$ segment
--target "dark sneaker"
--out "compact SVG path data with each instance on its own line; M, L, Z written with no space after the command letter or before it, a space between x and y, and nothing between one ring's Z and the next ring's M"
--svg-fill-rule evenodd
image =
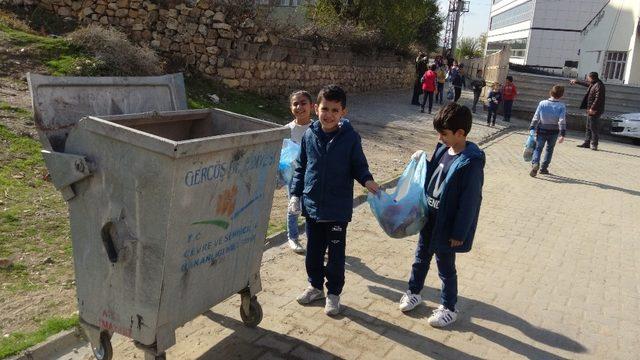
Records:
M424 108L421 108L420 112L423 113L424 113Z
M591 146L593 147L591 148L593 151L597 151L598 150L598 146L597 145L593 145L595 146Z
M540 169L539 173L544 175L548 175L549 173L548 169L544 168L542 169Z
M589 145L589 143L582 143L584 144L577 145L577 147L582 148L587 148L591 147Z
M539 164L534 164L529 174L530 174L531 177L536 177L537 174L539 169Z

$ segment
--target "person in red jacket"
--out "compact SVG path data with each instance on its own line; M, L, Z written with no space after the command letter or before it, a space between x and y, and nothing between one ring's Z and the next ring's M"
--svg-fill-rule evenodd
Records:
M506 76L506 82L502 89L502 97L504 109L504 122L510 122L512 110L513 103L517 95L517 91L516 87L513 83L513 76Z
M421 106L421 112L424 113L425 106L428 98L429 103L428 113L431 114L433 102L434 93L437 93L437 75L436 71L437 67L434 63L425 73L422 79L423 100Z

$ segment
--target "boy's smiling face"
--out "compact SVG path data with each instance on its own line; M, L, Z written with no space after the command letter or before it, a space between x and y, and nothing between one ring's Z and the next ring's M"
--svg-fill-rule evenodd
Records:
M322 99L319 103L315 105L315 109L322 126L322 130L326 132L331 132L336 130L338 126L339 120L347 114L347 110L343 106L341 102Z

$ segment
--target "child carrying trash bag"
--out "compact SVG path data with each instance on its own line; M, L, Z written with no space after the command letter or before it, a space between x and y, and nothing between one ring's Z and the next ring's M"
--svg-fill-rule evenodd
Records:
M278 169L278 185L288 187L292 180L295 168L295 162L299 155L301 147L299 144L290 139L284 139L283 142Z
M422 154L419 158L411 160L403 172L395 191L391 195L381 190L376 195L369 193L367 200L370 206L372 212L387 235L393 238L401 238L417 234L424 227L426 220L426 210L427 206L424 185L427 174L427 164L426 155Z

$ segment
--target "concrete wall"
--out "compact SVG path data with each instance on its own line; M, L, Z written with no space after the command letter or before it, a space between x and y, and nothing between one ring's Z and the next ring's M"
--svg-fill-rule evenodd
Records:
M567 105L568 117L568 127L577 130L584 130L586 118L584 110L578 109L588 88L577 85L570 85L566 78L535 75L510 72L518 89L519 95L514 104L514 113L526 119L531 119L538 103L542 100L549 98L548 93L552 86L557 84L565 86L565 94L562 100ZM640 87L606 84L605 113L602 118L610 119L614 116L623 113L640 112ZM605 120L604 128L608 130L609 122Z
M314 92L326 84L336 83L345 87L347 91L354 92L410 87L413 83L415 72L413 62L389 53L378 53L366 56L354 53L348 48L331 46L326 43L313 43L282 38L257 25L252 19L237 20L226 15L224 3L234 4L234 0L199 0L192 7L186 3L156 2L148 0L0 0L0 6L31 6L38 5L62 17L74 19L83 24L100 24L119 28L133 40L142 44L148 44L166 58L177 58L186 64L187 70L222 80L228 87L252 91L263 94L278 95L286 94L295 89L306 89Z
M629 53L625 71L624 84L640 85L640 39L638 35L638 20L640 16L640 0L611 0L607 6L596 16L581 34L580 43L580 61L578 70L579 76L583 77L591 71L602 73L606 51L621 51Z

